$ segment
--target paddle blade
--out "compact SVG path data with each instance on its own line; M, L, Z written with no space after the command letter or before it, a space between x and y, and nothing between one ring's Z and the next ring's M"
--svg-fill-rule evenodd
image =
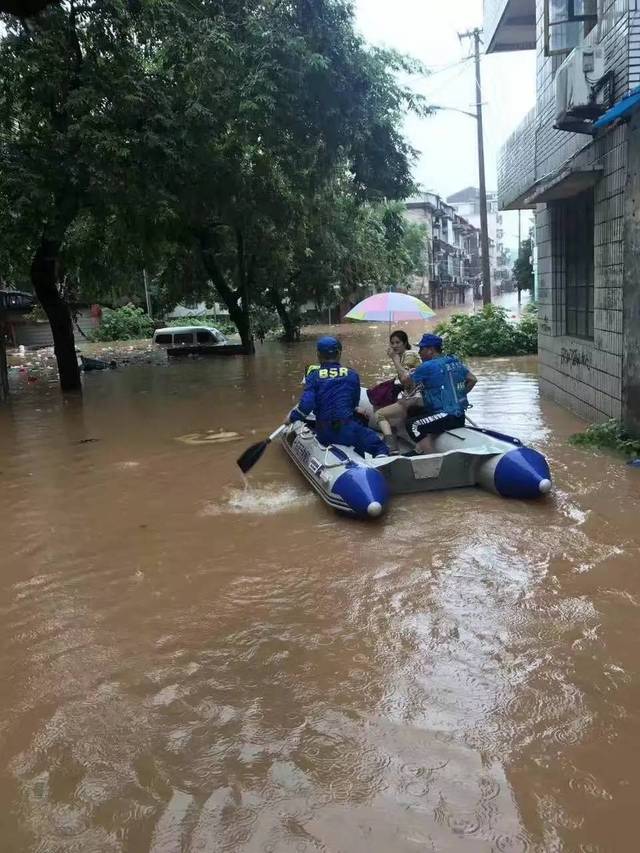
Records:
M243 473L246 474L259 460L268 446L269 442L267 439L248 447L237 460L237 464Z

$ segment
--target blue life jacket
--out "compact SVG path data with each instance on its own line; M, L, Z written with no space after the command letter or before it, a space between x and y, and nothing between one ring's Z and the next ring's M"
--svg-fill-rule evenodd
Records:
M313 411L319 425L329 425L351 420L360 399L360 379L358 373L350 368L344 367L338 362L328 362L318 366L314 366L307 374L305 381L305 388L299 403L291 414L291 420L300 420Z
M421 386L423 399L425 407L430 414L436 414L442 412L455 416L461 416L469 405L466 392L466 381L469 371L467 367L454 356L443 355L424 362L416 369L412 377L415 383Z

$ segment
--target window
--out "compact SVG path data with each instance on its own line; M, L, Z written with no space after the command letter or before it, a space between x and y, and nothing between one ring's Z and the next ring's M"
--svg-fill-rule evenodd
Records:
M174 333L174 344L193 344L193 332L185 332L183 333Z
M201 344L212 343L216 343L216 338L210 331L206 330L199 330L196 335L197 343Z
M598 16L597 12L598 0L545 0L544 5L545 55L550 56L567 53L581 43L583 39L596 25Z
M557 241L557 251L564 263L565 313L565 331L567 335L593 340L594 332L594 191L590 190L565 201L558 203L556 211Z
M171 334L157 334L156 337L156 344L172 344L172 338Z

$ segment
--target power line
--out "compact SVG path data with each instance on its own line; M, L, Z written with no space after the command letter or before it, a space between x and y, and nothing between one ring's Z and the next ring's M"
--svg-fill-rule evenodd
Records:
M426 68L427 73L431 76L435 76L449 70L465 64L470 62L474 58L473 55L470 55L454 62L441 66L434 66L431 68Z
M457 72L450 77L438 81L436 87L429 87L421 93L426 97L432 97L444 88L453 84L461 77L462 77L468 66L465 60L465 64L461 66Z

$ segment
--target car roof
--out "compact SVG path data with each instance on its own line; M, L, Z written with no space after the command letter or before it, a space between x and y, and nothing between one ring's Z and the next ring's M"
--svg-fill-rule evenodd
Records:
M219 334L222 334L219 330L211 326L173 326L157 329L155 330L154 335L163 334L182 333L200 331L205 330Z

